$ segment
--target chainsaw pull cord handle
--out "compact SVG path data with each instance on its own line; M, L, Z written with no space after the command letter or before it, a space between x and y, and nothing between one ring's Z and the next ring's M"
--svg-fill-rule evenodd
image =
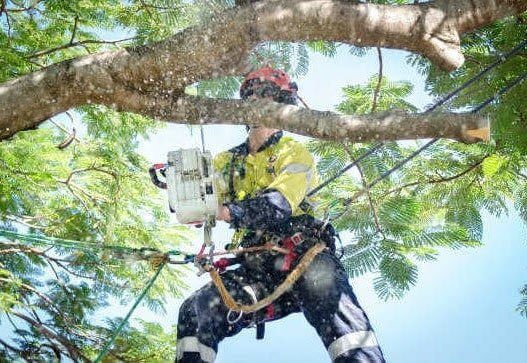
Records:
M165 176L164 174L166 169L166 165L164 164L154 164L150 169L149 167L149 172L152 183L159 188L163 189L167 189L167 183L159 179L159 174L164 177Z

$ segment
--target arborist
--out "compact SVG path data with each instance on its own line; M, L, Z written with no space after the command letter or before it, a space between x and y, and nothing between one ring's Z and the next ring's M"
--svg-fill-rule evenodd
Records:
M384 362L383 356L367 316L360 306L349 283L347 274L335 253L335 232L331 225L314 218L313 201L307 197L308 192L317 185L318 179L313 158L303 145L284 135L280 130L252 125L248 127L248 138L244 143L218 155L214 160L215 182L220 201L216 219L225 221L236 231L229 249L246 248L273 243L291 252L284 254L268 251L241 254L231 259L224 258L215 262L216 268L223 270L221 277L227 289L234 299L245 304L251 304L268 296L280 285L306 252L315 244L323 242L326 248L315 257L307 269L290 289L271 304L254 313L244 314L231 310L223 303L215 284L209 283L192 294L182 305L179 313L176 363L214 362L220 341L226 337L233 336L245 328L256 326L258 339L263 337L264 323L282 318L292 313L301 312L316 330L327 350L332 362ZM265 67L248 74L240 89L240 98L247 100L263 98L286 104L297 105L297 87L283 71Z

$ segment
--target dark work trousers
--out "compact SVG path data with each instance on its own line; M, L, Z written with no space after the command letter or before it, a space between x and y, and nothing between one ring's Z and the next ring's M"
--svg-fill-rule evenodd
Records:
M317 255L306 271L288 292L275 301L272 306L252 314L244 315L235 323L238 313L234 312L229 313L228 308L224 305L216 287L210 282L192 294L182 305L179 313L176 363L187 363L214 362L219 342L226 337L234 336L244 328L250 327L259 322L279 319L295 312L302 312L308 321L316 330L328 352L331 362L384 362L383 356L367 316L360 306L348 281L348 277L341 263L334 253L327 249ZM238 268L221 273L225 285L235 300L243 304L251 304L271 294L287 275L290 271L281 271L284 256L266 252L256 254L248 254Z

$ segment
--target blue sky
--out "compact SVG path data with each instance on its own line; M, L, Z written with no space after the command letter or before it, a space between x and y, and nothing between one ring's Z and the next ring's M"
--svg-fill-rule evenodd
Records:
M418 283L400 300L381 301L377 298L372 287L372 274L351 281L359 300L371 319L388 362L399 363L492 362L527 363L527 321L514 310L520 299L519 288L527 282L527 262L526 230L517 216L512 214L498 219L488 215L484 216L484 244L481 248L442 252L437 261L421 265ZM266 339L257 342L253 328L221 343L217 363L266 362L328 362L329 358L314 330L300 313L266 325ZM341 88L347 85L363 83L378 71L377 57L373 51L363 58L353 57L343 50L333 59L311 54L310 72L298 80L301 95L312 109L331 110L342 100ZM167 151L181 147L196 147L200 145L198 131L191 136L186 126L172 124L141 145L141 153L153 162L164 161ZM432 100L424 91L424 80L416 71L405 63L406 52L384 50L384 73L391 80L409 80L416 86L408 100L421 109ZM243 126L205 126L206 145L214 154L243 141L246 135ZM175 301L167 316L160 318L166 326L176 322L180 301ZM227 241L229 237L229 230L223 224L214 231L215 240ZM191 286L186 295L207 281L207 277L198 278L190 276Z

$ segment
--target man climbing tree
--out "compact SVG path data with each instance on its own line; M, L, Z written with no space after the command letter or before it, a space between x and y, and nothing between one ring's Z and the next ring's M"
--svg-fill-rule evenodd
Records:
M306 195L318 183L313 158L303 146L292 139L284 136L280 130L255 126L247 126L249 133L247 141L236 147L217 156L214 162L219 181L217 187L222 203L218 210L217 219L227 222L237 231L229 248L258 246L272 242L290 252L286 254L277 254L267 251L256 254L243 254L234 259L220 259L215 266L221 270L235 264L240 266L223 272L222 279L230 294L239 302L250 305L270 295L299 263L301 257L315 244L324 242L326 247L311 263L292 288L268 306L252 314L243 314L228 309L224 304L216 287L211 282L198 290L183 303L179 313L178 332L177 362L214 362L219 342L226 337L235 335L244 328L257 325L257 338L263 338L263 322L280 319L294 312L302 312L321 338L333 362L385 362L368 319L358 302L348 281L347 275L335 253L334 228L314 218L313 201ZM283 71L265 67L248 74L240 89L240 97L245 100L264 98L287 104L297 104L297 87Z

